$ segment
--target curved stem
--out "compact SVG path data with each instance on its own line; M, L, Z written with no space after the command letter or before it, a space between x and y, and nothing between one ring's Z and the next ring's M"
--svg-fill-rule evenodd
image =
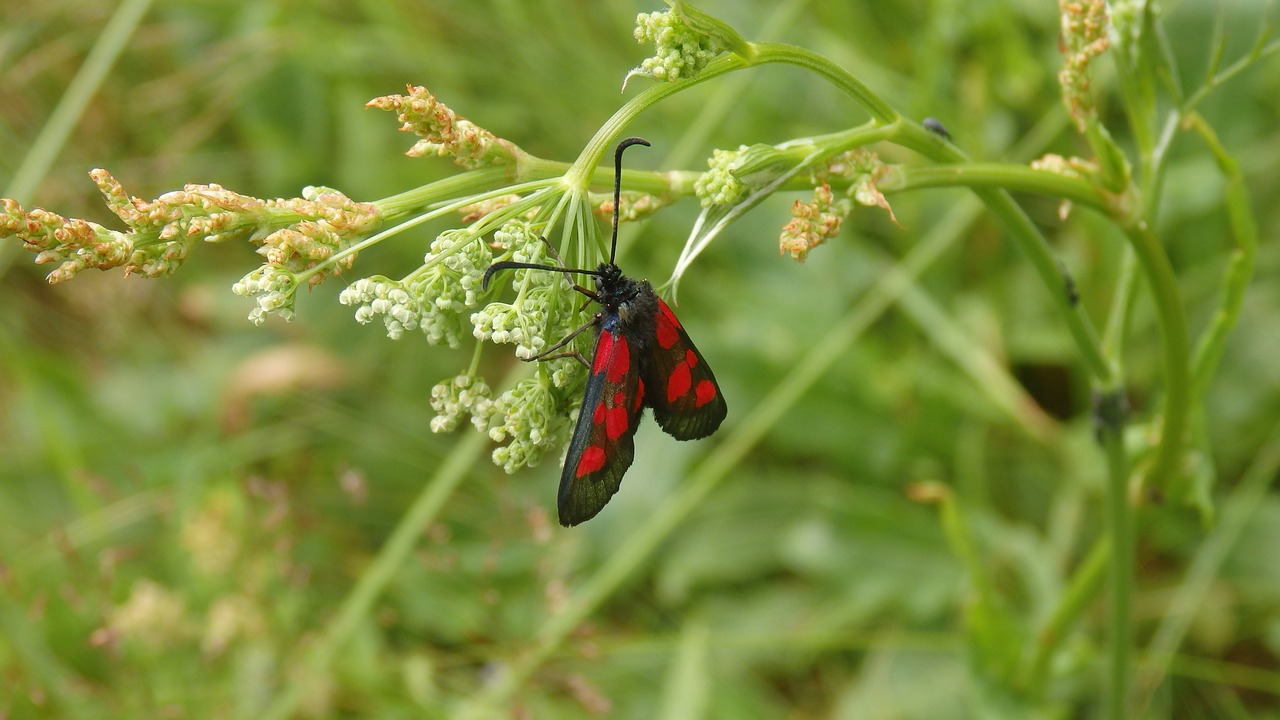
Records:
M892 186L885 182L878 185L881 190L898 189L917 189L956 186L1001 188L1012 191L1029 192L1059 198L1109 214L1121 202L1119 198L1099 191L1098 187L1084 179L1015 164L969 162L971 163L922 166L895 165L896 182Z
M1154 234L1143 222L1125 229L1139 263L1147 277L1163 341L1162 346L1165 392L1160 439L1154 462L1145 476L1159 487L1167 489L1176 476L1191 404L1190 341L1186 318L1172 266Z
M893 124L903 117L882 98L845 69L822 55L798 46L771 42L752 43L756 49L755 64L775 62L790 64L807 69L827 79L861 105L879 124Z

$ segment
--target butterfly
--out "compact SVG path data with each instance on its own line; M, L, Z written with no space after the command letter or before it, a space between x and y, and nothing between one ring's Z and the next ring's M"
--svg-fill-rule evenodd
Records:
M578 419L568 449L558 491L558 521L568 528L595 517L618 490L623 476L634 460L634 436L645 407L651 408L659 427L678 440L700 439L715 432L727 415L726 402L711 370L672 311L647 281L626 277L615 262L621 186L622 154L630 145L651 145L642 138L627 138L616 146L612 236L609 260L592 269L575 269L511 261L496 262L487 268L481 284L485 288L494 272L520 268L548 270L594 276L595 291L574 284L576 290L601 306L593 319L530 361L574 356L588 368L589 374ZM577 352L558 352L588 328L595 329L596 341L590 362Z

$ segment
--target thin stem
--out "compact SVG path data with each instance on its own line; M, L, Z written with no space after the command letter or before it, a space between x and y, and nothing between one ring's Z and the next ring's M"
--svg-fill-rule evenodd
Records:
M1027 254L1045 286L1054 292L1055 303L1065 320L1068 329L1096 386L1102 390L1110 390L1117 381L1119 374L1112 359L1103 352L1096 330L1073 292L1073 285L1062 266L1052 255L1045 240L1032 222L1006 191L976 187L974 191L1003 223L1010 235Z
M1126 244L1121 252L1120 265L1117 274L1117 282L1103 336L1104 348L1113 357L1123 357L1123 343L1126 336L1134 297L1138 266L1136 260L1136 254L1132 245Z
M1192 370L1194 387L1193 394L1197 401L1203 397L1209 382L1215 373L1225 345L1226 338L1238 322L1243 305L1245 292L1253 275L1258 243L1258 230L1244 178L1235 160L1220 143L1216 134L1198 113L1192 113L1186 120L1210 148L1226 181L1225 193L1229 225L1235 246L1230 255L1223 283L1223 294L1217 311L1208 330L1203 335L1195 350Z
M1084 560L1073 572L1068 586L1048 619L1038 632L1023 684L1030 696L1037 699L1042 697L1049 678L1052 662L1059 650L1070 636L1071 629L1091 606L1100 593L1111 567L1111 545L1109 536L1103 534L1095 543Z
M520 188L512 187L511 170L507 167L490 167L465 172L423 185L408 191L376 201L385 223L390 223L416 214L443 198L457 198L481 193L487 190L501 190L503 194L519 192ZM534 177L519 178L527 181L539 179Z

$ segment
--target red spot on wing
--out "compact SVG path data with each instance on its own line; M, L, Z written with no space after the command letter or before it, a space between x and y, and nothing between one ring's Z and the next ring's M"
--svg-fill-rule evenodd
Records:
M606 368L612 349L614 342L614 335L609 332L602 332L599 338L593 359L592 374L597 374Z
M667 398L668 402L673 402L684 395L690 390L692 383L690 368L687 364L681 363L674 368L668 380L667 387Z
M685 357L685 363L691 368L697 365L698 359L697 354L691 349L687 349Z
M602 340L606 336L610 337L610 348L612 352L607 361L607 378L610 383L619 383L631 368L629 345L625 336L620 335L615 338L612 333L603 333ZM596 365L600 364L599 356L602 352L603 348L597 350L597 356Z
M707 379L702 379L699 383L695 391L695 407L701 407L712 401L716 396L718 391L715 383Z
M658 302L659 313L656 319L656 334L659 345L665 349L671 349L679 340L679 329L681 325L667 304L659 298Z
M635 399L633 405L633 412L639 411L642 405L644 396L645 388L644 382L642 378L637 378L637 390Z
M626 433L629 426L629 420L626 406L616 406L608 409L605 416L605 429L607 437L611 440L615 440L619 437Z
M665 317L660 314L656 323L656 330L657 340L660 346L664 349L669 349L673 347L679 338L677 330Z
M676 328L682 327L680 323L668 305L659 297L658 302L660 311L664 317L668 320L670 324Z
M583 452L576 468L576 477L579 478L599 470L604 466L606 459L605 450L599 446L593 445L587 447Z
M604 420L605 408L604 403L598 403L593 414L593 424L600 424Z

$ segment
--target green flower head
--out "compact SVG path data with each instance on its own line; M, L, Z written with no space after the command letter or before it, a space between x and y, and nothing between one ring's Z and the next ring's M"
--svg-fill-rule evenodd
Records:
M638 14L634 34L637 42L654 44L654 55L642 61L641 66L628 73L627 80L634 76L643 76L666 82L697 76L706 65L727 50L749 59L754 53L752 46L727 24L698 10L687 3L676 0L671 2L672 10Z

